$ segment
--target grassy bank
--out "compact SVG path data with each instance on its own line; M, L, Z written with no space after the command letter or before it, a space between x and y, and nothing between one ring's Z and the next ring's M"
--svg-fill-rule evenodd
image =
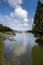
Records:
M4 39L0 34L0 65L9 65L9 63L4 60Z

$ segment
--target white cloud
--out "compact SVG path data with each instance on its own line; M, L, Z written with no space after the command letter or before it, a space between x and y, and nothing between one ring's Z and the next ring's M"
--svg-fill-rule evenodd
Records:
M34 20L35 19L31 19L33 23Z
M21 27L24 26L22 25L24 24L21 24L17 26Z
M27 18L26 18L22 21L27 22L30 20Z
M14 12L10 12L10 16L15 18L15 17L19 19L21 19L26 22L28 21L28 11L22 8L21 4L23 3L23 0L8 0L8 2L13 8L14 6Z
M15 8L16 7L17 7L22 4L23 1L21 0L8 0L8 2L11 6Z
M28 12L24 9L22 7L18 7L16 8L15 8L14 12L12 12L11 11L10 16L16 18L21 19L26 22L28 21Z
M15 25L20 27L24 26L22 27L28 27L29 26L28 21L29 23L28 15L28 11L22 8L21 4L23 3L23 0L6 0L9 4L10 6L14 7L14 11L13 12L9 12L11 13L7 16L5 16L5 17L8 22L9 24L10 22L10 26L14 27ZM21 24L21 22L22 22L22 23Z
M16 17L22 19L24 19L26 22L28 19L28 12L24 9L21 7L17 7L14 12L12 12L10 13L11 17Z
M29 26L28 21L29 21L28 16L28 12L24 9L22 7L18 7L16 8L15 8L14 12L10 12L10 15L9 16L5 16L5 17L9 23L14 23L12 24L14 25L11 24L12 26L17 25L17 26L22 27L23 26L24 27L28 27ZM13 17L13 21L12 19ZM11 22L11 21L12 21L13 22Z
M10 17L14 17L14 15L11 11L10 13Z
M24 23L17 26L21 27L29 27L29 24L28 23Z
M25 28L26 27L29 27L29 24L28 23L24 23Z
M20 7L15 8L14 12L10 12L10 15L9 15L10 17L9 18L14 18L14 21L16 25L21 27L24 26L24 27L28 27L29 25L28 25L28 21L30 20L28 19L28 12L27 12L28 11L22 8L21 6ZM16 22L15 22L15 18L16 18ZM23 21L23 23L21 23ZM21 21L21 20L23 20Z
M22 19L29 17L28 16L28 12L24 9L21 7L19 7L15 9L14 16L19 18Z

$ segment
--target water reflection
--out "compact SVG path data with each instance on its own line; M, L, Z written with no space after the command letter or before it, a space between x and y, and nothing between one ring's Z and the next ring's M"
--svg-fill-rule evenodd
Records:
M9 60L10 65L32 65L32 47L36 45L34 36L32 35L34 34L26 33L17 33L16 36L16 41L9 41L7 38L4 42L5 44L4 53L5 51L4 57L8 62Z
M14 52L16 56L20 56L20 55L25 53L26 52L27 42L27 38L25 34L26 33L23 33L24 37L23 35L23 41L21 45L20 44L16 46Z

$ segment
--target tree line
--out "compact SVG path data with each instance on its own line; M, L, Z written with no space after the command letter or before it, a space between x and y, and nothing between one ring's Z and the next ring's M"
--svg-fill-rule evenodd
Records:
M6 26L3 26L1 23L0 25L0 32L11 31L12 31L12 29Z
M34 19L33 28L32 29L34 34L37 35L43 36L43 3L39 0L38 1L37 8L36 9Z

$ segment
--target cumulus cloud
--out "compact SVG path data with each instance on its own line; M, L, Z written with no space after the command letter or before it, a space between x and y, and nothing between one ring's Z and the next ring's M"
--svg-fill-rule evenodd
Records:
M24 23L24 26L27 27L30 25L28 23Z
M10 12L10 17L14 17L14 12Z
M19 7L15 8L14 12L10 12L10 17L13 18L11 17L16 18L16 20L17 22L19 18L19 22L17 23L20 23L22 19L23 23L24 24L19 24L19 26L23 26L28 27L28 23L26 22L30 21L28 19L28 12L24 9L22 7Z
M23 22L24 21L25 22L29 22L29 19L28 18L24 18Z
M29 25L26 21L26 23L22 23L21 25L21 23L17 26L21 27L24 27L25 28L29 27Z
M15 8L16 7L20 6L23 2L22 0L8 0L8 2L11 6Z
M34 20L35 19L31 19L33 23Z
M29 21L28 16L28 11L22 8L21 4L23 3L23 0L7 0L7 2L8 2L10 6L14 8L14 11L13 12L9 12L11 13L7 16L6 17L8 22L12 22L11 21L13 17L13 23L12 21L13 25L14 25L14 24L19 26L22 27L22 26L27 27L29 26L28 21ZM21 23L22 22L24 23ZM11 23L11 25L12 25L12 24Z
M23 0L8 0L8 2L13 8L14 6L14 12L10 12L10 16L13 17L15 17L23 20L24 21L28 21L28 11L22 8L21 4L23 3Z
M27 18L28 14L28 12L24 9L21 7L19 7L15 9L14 16L15 16L22 19Z
M10 15L12 17L18 18L23 20L24 21L28 21L28 12L24 9L22 7L18 7L13 11L15 12L11 12Z

